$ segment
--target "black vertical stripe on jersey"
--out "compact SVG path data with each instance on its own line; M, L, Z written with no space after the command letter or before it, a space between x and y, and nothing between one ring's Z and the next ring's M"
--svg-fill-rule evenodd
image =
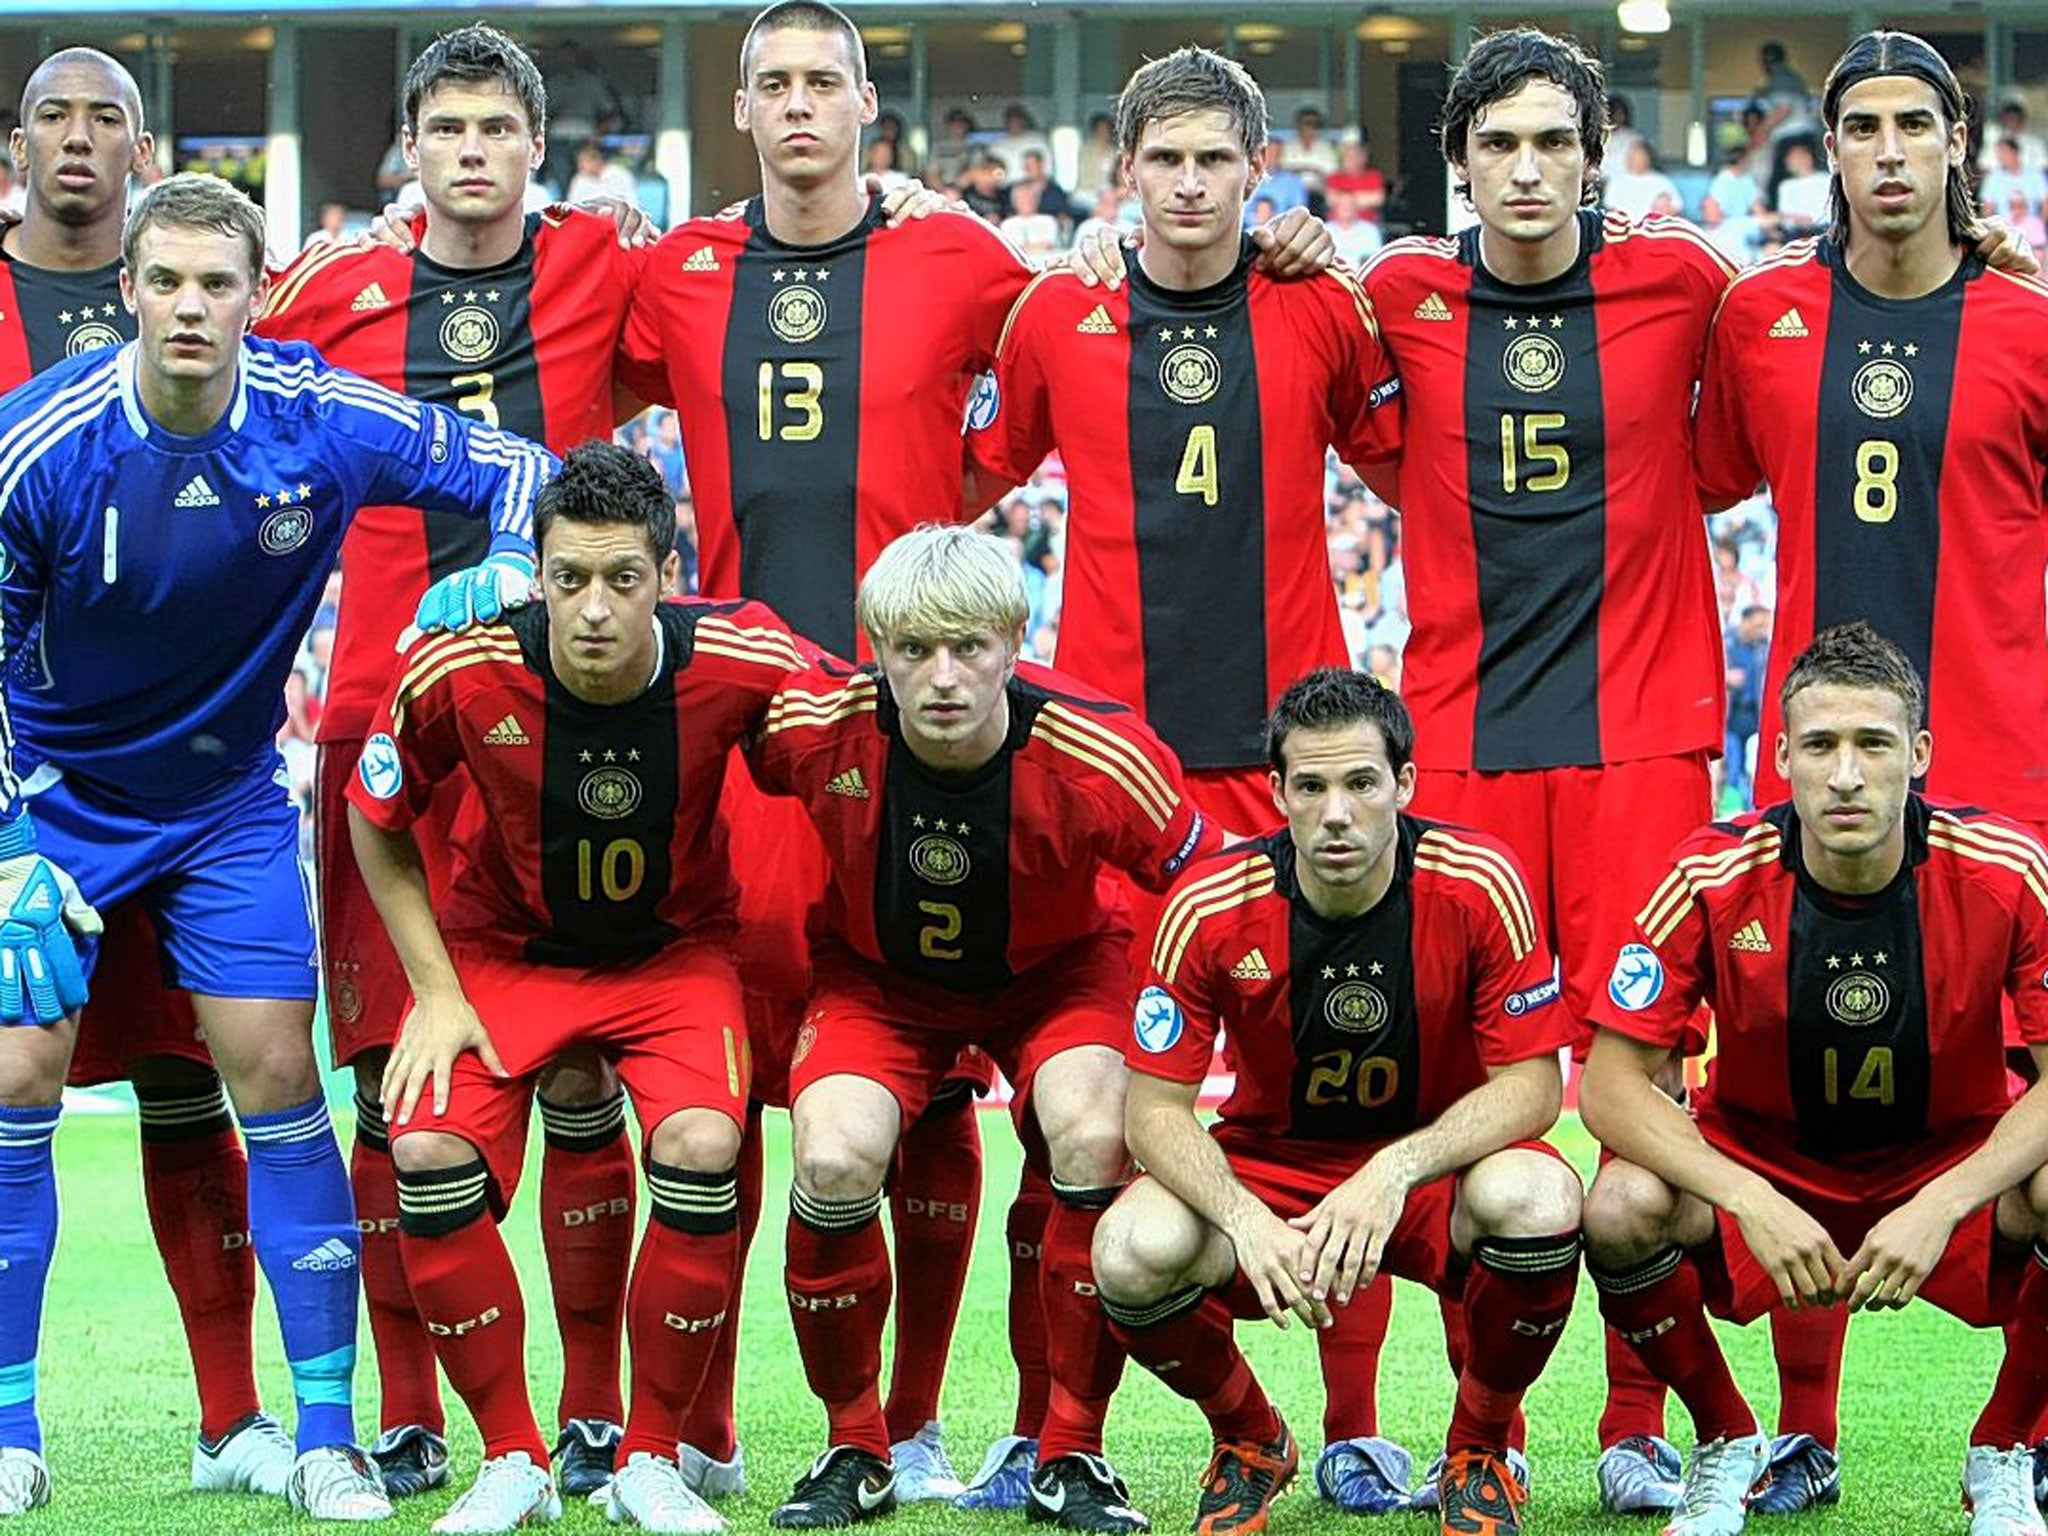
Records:
M527 216L525 241L511 262L473 271L444 267L416 251L407 319L405 392L418 399L441 404L539 443L548 439L532 320L533 253L538 214ZM488 550L491 530L483 520L424 510L429 580L436 580L480 562ZM496 330L488 354L476 356L478 328L472 323L478 310L491 318ZM481 409L482 373L489 376L489 403L496 417Z
M1026 742L1043 697L1013 681L1010 687L1010 729L1003 748L984 767L966 775L939 775L920 764L903 740L902 727L886 687L881 691L880 721L890 738L880 841L876 851L873 912L880 951L894 970L956 991L986 993L1006 985L1014 976L1008 961L1010 934L1012 764L1015 752Z
M1134 264L1130 284L1128 408L1129 457L1148 722L1189 767L1239 767L1263 761L1263 725L1267 711L1264 451L1258 369L1246 292L1247 256L1223 282L1195 292L1169 292L1147 281ZM1204 424L1213 430L1217 505L1177 489L1193 432ZM1194 381L1213 368L1213 395L1188 404L1169 393L1162 371L1170 367ZM1280 623L1310 623L1307 615L1281 615Z
M1954 371L1967 282L1982 270L1972 257L1940 291L1907 302L1872 295L1848 275L1831 243L1821 248L1834 269L1819 401L1815 456L1814 631L1860 618L1898 645L1930 684L1936 586L1941 543L1940 512L1941 477L1954 389ZM1869 491L1859 496L1859 475L1872 467L1870 444L1888 444L1896 454L1895 499L1889 520L1875 523L1858 511L1873 499ZM1895 416L1875 416L1856 402L1871 395L1869 369L1909 375L1911 396Z
M862 389L866 241L881 219L877 205L845 238L822 247L786 247L767 233L757 201L747 210L753 233L737 261L720 378L726 407L732 514L740 546L740 593L769 605L793 628L838 655L852 656L857 648L854 614ZM801 288L823 305L823 322L815 334L793 341L805 327L786 313L780 335L771 318ZM814 437L785 437L787 430L807 427L806 413L788 402L807 387L792 365L814 367L821 372ZM957 498L947 487L931 487L936 516ZM769 436L762 438L763 370L767 381Z
M1528 287L1500 283L1480 263L1476 228L1461 240L1465 259L1474 269L1466 317L1465 415L1468 486L1481 634L1473 740L1473 767L1491 771L1594 764L1601 760L1598 624L1605 579L1607 430L1590 259L1602 241L1599 215L1580 212L1580 260L1558 279ZM1556 488L1530 489L1529 481L1555 471L1539 450L1559 446L1569 455L1568 477ZM1563 362L1554 382L1543 367L1524 367L1510 382L1509 363L1524 356L1517 344ZM1527 452L1531 416L1562 415L1565 424L1536 426L1537 456ZM1515 489L1509 490L1503 431L1512 433Z
M551 927L525 944L526 959L539 964L582 966L638 959L654 953L674 936L674 927L656 914L674 879L670 858L679 801L679 739L673 671L685 661L691 621L678 609L660 610L666 649L662 673L648 690L624 704L598 705L579 700L560 683L548 661L546 608L537 604L519 611L511 620L529 665L543 677L546 693L540 798L541 884ZM638 879L622 901L607 895L604 877L608 866L622 877L635 865L635 854L610 851L626 841L637 846Z
M1411 880L1418 825L1403 821L1397 875L1382 900L1362 916L1338 921L1317 916L1299 891L1294 844L1284 831L1267 844L1282 888L1290 895L1289 982L1294 1064L1290 1096L1290 1134L1304 1138L1374 1140L1393 1138L1414 1130L1421 1064L1413 969Z
M122 301L118 278L120 262L86 272L63 272L34 267L15 259L8 263L14 280L17 317L25 334L31 372L39 373L72 355L130 341L137 335L135 318Z
M1917 860L1911 853L1892 885L1864 905L1846 906L1833 899L1802 872L1792 901L1787 958L1787 1054L1798 1151L1819 1159L1915 1143L1926 1135L1930 1046L1921 932L1913 867ZM1891 1051L1891 1104L1853 1092L1873 1047ZM1787 810L1786 821L1795 860L1799 833ZM1913 827L1908 835L1924 857L1923 827ZM1829 1102L1829 1052L1833 1052L1834 1102Z

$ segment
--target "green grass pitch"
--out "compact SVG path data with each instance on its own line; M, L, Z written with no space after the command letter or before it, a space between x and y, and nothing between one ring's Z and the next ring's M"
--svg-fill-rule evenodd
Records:
M313 1527L270 1500L196 1494L186 1484L196 1409L181 1337L140 1203L133 1121L122 1117L70 1115L57 1141L65 1222L43 1332L42 1403L55 1488L53 1506L20 1523L23 1534L264 1532ZM1841 1506L1785 1527L1799 1532L1895 1536L1964 1531L1956 1487L1965 1434L1988 1389L1999 1345L1921 1304L1902 1315L1861 1319L1853 1330L1844 1396L1845 1493ZM752 1492L726 1511L734 1532L765 1531L768 1513L821 1442L824 1417L806 1391L778 1284L788 1165L787 1118L771 1116L768 1210L748 1278L739 1406ZM1655 1522L1601 1516L1593 1484L1595 1424L1602 1396L1599 1331L1591 1290L1582 1283L1578 1309L1551 1367L1528 1401L1536 1491L1525 1526L1532 1533L1652 1533ZM989 1172L980 1239L946 1389L945 1424L953 1458L966 1476L991 1438L1010 1429L1012 1384L1003 1328L1006 1278L1001 1227L1019 1157L1005 1118L983 1116ZM1198 1414L1133 1367L1112 1411L1107 1449L1159 1531L1186 1530L1207 1445ZM1302 1330L1240 1329L1262 1378L1305 1444L1303 1476L1275 1513L1273 1533L1414 1532L1431 1527L1406 1516L1365 1524L1318 1501L1308 1476L1322 1401L1313 1345ZM1381 1377L1382 1431L1422 1453L1441 1439L1451 1397L1435 1306L1420 1290L1403 1284ZM529 1198L506 1224L532 1308L529 1344L535 1400L546 1423L560 1367ZM929 1506L904 1512L880 1528L911 1534L1024 1528L1021 1516L978 1516ZM1739 1377L1768 1417L1776 1396L1764 1329L1727 1332ZM257 1323L266 1402L288 1411L289 1395L266 1298ZM467 1486L479 1450L464 1411L450 1396L456 1486ZM423 1533L453 1493L404 1503L383 1531ZM365 1336L358 1428L374 1433L374 1384ZM570 1507L562 1531L609 1529L598 1510ZM1591 1151L1574 1121L1557 1133L1585 1172ZM1674 1440L1687 1443L1683 1410L1673 1409Z

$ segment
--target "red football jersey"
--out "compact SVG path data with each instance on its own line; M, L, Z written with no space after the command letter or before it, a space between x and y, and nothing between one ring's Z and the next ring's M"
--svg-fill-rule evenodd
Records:
M135 339L137 323L122 301L119 282L120 260L88 271L72 272L37 268L8 255L0 247L0 393L5 393L64 358Z
M1188 860L1221 840L1186 795L1177 759L1131 711L1046 668L1021 663L1008 688L1009 734L997 756L970 775L944 775L923 767L904 743L893 697L877 673L826 660L777 695L749 755L757 778L768 791L797 796L817 827L831 861L832 882L823 913L829 932L865 958L920 980L970 994L1000 989L1125 915L1120 888L1100 876L1105 868L1122 871L1148 889L1163 890Z
M730 750L758 725L777 688L805 663L795 641L776 616L758 604L691 601L661 604L656 615L662 650L654 681L631 701L605 706L579 700L555 678L549 660L545 604L519 609L503 624L423 637L409 648L348 790L351 803L380 828L403 830L423 815L438 785L462 767L477 790L484 815L465 819L453 845L455 870L439 923L447 938L519 954L536 963L584 966L645 956L680 935L731 924L733 886L717 809Z
M1236 270L1215 286L1187 293L1159 287L1134 263L1120 291L1086 287L1068 272L1046 273L1021 298L1002 336L994 409L978 412L969 444L976 462L1001 482L1019 484L1057 447L1071 488L1058 665L1101 691L1133 702L1190 768L1238 768L1264 762L1263 722L1287 685L1320 665L1349 666L1330 575L1323 502L1327 449L1356 464L1390 460L1400 447L1399 386L1382 351L1364 292L1341 268L1309 281L1275 281L1252 269L1249 240Z
M2048 493L2048 286L1989 270L1972 254L1939 290L1907 303L1872 295L1851 276L1832 240L1799 241L1733 285L1714 324L1700 402L1697 466L1708 499L1729 502L1768 480L1778 514L1777 597L1757 764L1757 799L1766 803L1787 793L1772 756L1782 723L1777 697L1790 662L1821 628L1863 618L1905 651L1925 680L1936 748L1928 784L1942 794L2032 821L2048 819Z
M883 547L920 523L960 516L963 414L974 378L992 365L1003 318L1031 275L1021 256L988 223L961 211L887 227L877 201L856 229L827 246L789 247L768 233L758 196L733 213L680 224L652 249L626 329L622 376L637 395L678 409L697 518L701 592L713 598L751 597L768 603L795 629L837 656L868 654L852 613L858 581Z
M1914 798L1907 803L1908 856L1896 880L1872 898L1833 897L1804 872L1797 815L1790 803L1697 831L1674 854L1674 867L1645 903L1588 1022L1663 1048L1684 1048L1698 1003L1713 1006L1718 1044L1706 1086L1693 1100L1700 1128L1719 1150L1793 1188L1835 1200L1891 1200L1909 1193L1974 1150L2009 1104L2000 999L2010 997L2022 1038L2048 1045L2048 856L2031 836L2001 818Z
M1373 258L1363 277L1402 383L1406 444L1400 472L1401 552L1414 628L1403 655L1403 695L1416 718L1418 763L1429 768L1491 771L1599 764L1721 748L1725 684L1714 591L1691 464L1690 413L1710 319L1733 269L1688 223L1582 212L1580 259L1557 279L1528 287L1501 283L1482 267L1478 227L1450 239L1401 239Z
M1386 896L1368 912L1349 920L1319 917L1300 892L1292 837L1284 828L1202 860L1182 875L1162 911L1126 1057L1132 1070L1186 1084L1204 1080L1219 1035L1227 1037L1234 1084L1221 1110L1223 1127L1266 1137L1381 1144L1434 1121L1454 1102L1486 1082L1488 1069L1555 1053L1572 1043L1578 1030L1559 997L1551 953L1513 854L1495 838L1402 815L1398 830L1396 874Z
M486 269L451 269L415 252L330 243L305 252L274 280L258 334L309 341L330 361L418 399L445 404L562 453L584 440L609 438L613 425L612 371L621 327L642 253L621 250L611 218L556 207L527 217L525 241L512 261ZM392 681L396 645L427 585L484 558L489 530L478 522L410 508L363 508L342 545L343 596L320 731L322 740L361 740Z

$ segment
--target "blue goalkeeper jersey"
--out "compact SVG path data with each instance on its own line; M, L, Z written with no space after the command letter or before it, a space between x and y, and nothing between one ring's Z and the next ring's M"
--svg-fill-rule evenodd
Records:
M330 366L307 344L245 339L232 406L213 430L192 438L167 432L146 415L136 391L136 344L81 356L49 369L0 401L0 571L6 590L0 644L31 649L0 668L0 819L15 812L23 778L45 763L119 804L171 809L197 801L225 778L266 763L284 717L283 687L353 514L364 505L408 505L490 518L495 534L530 543L532 499L555 462L542 448Z

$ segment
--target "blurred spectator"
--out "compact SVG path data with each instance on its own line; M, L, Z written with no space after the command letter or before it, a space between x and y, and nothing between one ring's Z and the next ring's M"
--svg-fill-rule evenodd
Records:
M2029 168L2024 165L2022 147L2017 137L2005 136L1995 142L1993 167L1983 176L1979 191L1982 211L2003 215L2016 199L2021 200L2029 211L2038 210L2048 192L2048 177L2040 168Z
M1335 145L1323 135L1324 121L1322 113L1312 105L1298 110L1294 122L1294 137L1284 146L1281 164L1301 178L1309 194L1320 197L1326 189L1327 178L1338 169L1338 155Z
M1650 215L1673 215L1682 212L1682 201L1672 180L1656 168L1651 148L1645 140L1635 137L1619 163L1621 168L1606 175L1603 182L1604 206L1638 220Z
M1644 142L1643 137L1634 125L1632 105L1628 98L1619 94L1610 94L1607 99L1609 122L1609 133L1603 156L1603 164L1609 167L1625 167L1630 150L1636 145Z
M972 138L978 129L974 117L963 108L955 107L944 113L941 132L930 151L930 173L933 186L941 188L959 186L976 151Z
M897 162L900 152L897 142L877 137L866 146L863 169L868 175L878 178L886 194L903 185L910 179Z
M1376 644L1369 647L1365 659L1365 670L1391 692L1399 693L1401 678L1401 663L1399 651L1393 646L1385 644Z
M2011 139L2019 146L2021 167L2026 170L2039 171L2048 170L2048 141L2028 128L2028 113L2025 104L2017 99L2008 99L1999 109L1995 127L1986 131L1980 155L1980 170L1989 173L1997 163L1996 147L2002 140Z
M661 473L664 483L672 497L688 496L689 490L679 420L674 411L656 407L647 412L647 433L644 453Z
M680 589L684 595L695 595L699 590L700 584L697 533L693 501L686 493L677 498L674 507L677 526L676 550L681 560Z
M1765 41L1759 48L1759 66L1762 77L1758 94L1764 109L1766 130L1774 140L1796 133L1811 131L1814 125L1811 91L1806 79L1790 64L1786 48L1781 41Z
M630 203L638 202L637 184L630 170L608 158L600 141L591 138L577 148L574 171L561 200L571 204L601 197L613 198Z
M1740 544L1734 537L1716 537L1712 547L1712 554L1718 609L1725 627L1734 622L1735 616L1750 607L1766 605L1767 594L1758 579L1744 569Z
M891 168L907 177L916 175L916 155L907 136L904 119L894 109L884 109L878 113L873 129L874 141L888 143L892 148Z
M26 199L26 188L11 158L0 154L0 211L19 216L25 211Z
M1096 112L1089 118L1087 138L1081 146L1074 190L1077 199L1091 202L1103 192L1117 187L1121 179L1121 154L1115 139L1115 121L1109 113Z
M2048 222L2044 222L2042 207L2040 201L2028 202L2021 191L2015 190L2010 196L2007 206L2003 211L2005 222L2014 228L2034 251L2038 260L2048 246Z
M1751 808L1755 760L1769 647L1771 610L1755 603L1745 606L1724 637L1728 697L1726 723L1725 757L1722 769L1724 792L1738 810Z
M1027 188L1033 190L1034 212L1055 218L1062 233L1071 225L1072 209L1067 193L1051 178L1046 153L1034 148L1023 151L1021 171L1012 176L1009 184L1013 213L1024 212L1017 204L1017 196Z
M1056 254L1062 249L1060 220L1041 210L1039 188L1029 183L1022 183L1008 189L1011 213L1000 221L1000 229L1004 236L1028 257L1036 259Z
M1302 177L1283 163L1285 145L1275 136L1269 140L1264 152L1264 174L1256 189L1258 198L1269 203L1273 214L1308 205L1308 188ZM1247 227L1255 227L1270 217L1270 213L1260 218L1247 217Z
M1747 153L1741 145L1733 145L1723 152L1723 165L1710 182L1701 204L1700 224L1710 239L1734 265L1750 263L1760 242L1767 210L1760 185L1746 172Z
M580 145L622 127L623 111L617 94L580 45L566 37L555 45L543 70L547 98L546 151L541 174L558 191L568 183Z
M992 151L978 150L973 155L963 178L958 184L963 200L971 210L992 222L1000 223L1011 212L1004 161Z
M1325 181L1328 194L1350 193L1361 218L1376 225L1382 221L1387 189L1385 174L1370 164L1369 136L1362 125L1354 137L1346 139L1339 148L1337 170Z
M1785 146L1784 159L1785 173L1777 188L1776 206L1785 239L1797 238L1823 228L1828 220L1831 179L1826 171L1818 169L1813 148L1803 141L1794 141Z
M1328 195L1326 222L1340 259L1355 267L1361 264L1382 246L1383 234L1379 224L1364 218L1360 210L1358 194L1342 189L1332 189Z
M321 204L314 228L308 233L303 248L309 249L315 246L345 242L351 238L346 229L348 210L344 203L330 200Z
M1021 103L1011 102L1003 111L1003 131L992 147L1001 159L1008 177L1013 179L1022 175L1024 153L1034 150L1049 160L1050 146L1028 111Z
M1740 119L1742 136L1740 169L1761 189L1767 187L1774 170L1774 153L1768 121L1768 112L1761 101L1753 100L1742 109Z
M393 140L378 165L374 176L376 190L392 200L415 177L405 158L403 134Z

